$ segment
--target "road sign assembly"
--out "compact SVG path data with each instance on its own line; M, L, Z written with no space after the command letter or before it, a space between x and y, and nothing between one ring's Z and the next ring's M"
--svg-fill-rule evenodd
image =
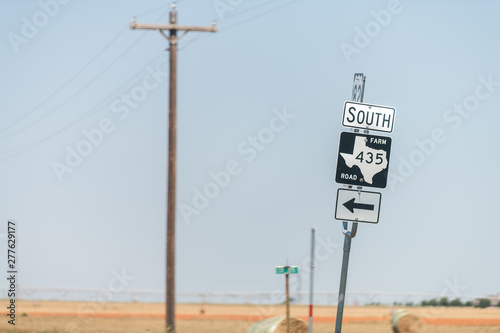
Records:
M352 239L356 236L358 228L358 222L375 223L379 222L381 199L381 193L361 190L363 186L382 188L387 186L389 160L392 140L390 137L373 135L368 134L370 130L391 133L394 126L395 108L363 103L364 92L366 77L363 73L355 73L353 82L352 101L345 101L343 110L342 123L343 127L350 127L352 132L342 132L340 136L335 179L337 183L346 185L350 188L338 188L335 212L335 219L342 221L344 241L342 264L338 300L335 333L341 333L346 292L347 276ZM348 229L349 222L353 225ZM360 133L360 129L364 130L364 133Z
M340 137L335 182L343 184L381 188L385 188L387 184L391 144L392 139L389 137L364 134L352 132L342 132Z
M297 274L298 272L298 267L296 266L290 266L286 265L288 266L276 266L276 273L279 274L285 274L285 278L286 300L286 310L287 328L287 332L290 333L290 307L289 286L289 275L292 274Z

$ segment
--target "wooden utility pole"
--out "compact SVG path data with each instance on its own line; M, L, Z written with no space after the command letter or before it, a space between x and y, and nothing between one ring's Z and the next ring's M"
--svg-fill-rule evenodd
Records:
M157 30L169 41L170 47L169 100L168 141L168 165L167 188L167 220L166 263L166 327L168 333L176 333L175 322L175 231L176 183L176 108L177 86L177 46L178 42L188 31L209 32L216 32L217 28L214 23L211 27L191 26L177 25L177 14L175 2L170 12L170 24L137 24L134 18L130 24L130 29L151 30ZM176 31L182 31L184 32L179 38ZM169 31L168 36L164 31Z
M286 277L286 310L287 328L287 333L290 333L290 306L289 287L289 275L287 272Z
M290 306L289 285L289 274L297 274L298 272L298 267L296 266L292 266L286 265L288 266L276 266L276 273L279 274L285 274L285 279L286 301L286 311L287 329L287 333L290 333Z

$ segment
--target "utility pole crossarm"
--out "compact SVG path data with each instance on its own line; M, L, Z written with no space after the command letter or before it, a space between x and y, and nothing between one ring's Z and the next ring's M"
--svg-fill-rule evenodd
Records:
M178 24L152 24L136 23L133 19L130 25L130 29L143 30L161 30L159 31L165 30L188 31L211 32L217 32L217 26L213 25L208 27L200 26L176 25Z

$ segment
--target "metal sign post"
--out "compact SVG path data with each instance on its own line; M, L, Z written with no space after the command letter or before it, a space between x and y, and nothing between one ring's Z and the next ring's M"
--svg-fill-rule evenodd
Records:
M341 278L339 290L339 294L337 310L336 322L335 333L341 333L344 306L347 275L348 268L351 243L352 238L354 238L357 232L358 223L354 222L350 231L348 229L348 223L343 221L343 234L345 235L344 239L343 258L342 263Z
M355 73L354 77L352 95L352 101L357 102L361 102L363 101L365 80L366 78L363 73Z
M343 234L345 235L344 240L343 256L338 301L336 320L335 333L341 333L344 306L348 267L351 244L351 240L356 236L358 224L357 222L353 222L351 230L348 229L348 222L343 222ZM354 77L352 100L358 102L362 102L363 100L366 76L362 73L356 73Z
M311 233L311 247L310 280L309 301L309 333L312 333L312 328L313 324L312 320L313 314L313 291L314 283L313 279L314 275L313 273L315 267L314 262L315 240L315 236L316 228L312 228Z
M290 333L290 315L289 294L289 274L297 274L298 272L298 267L296 266L290 266L286 265L288 266L276 266L276 273L279 274L285 274L286 286L286 307L287 329L287 333Z

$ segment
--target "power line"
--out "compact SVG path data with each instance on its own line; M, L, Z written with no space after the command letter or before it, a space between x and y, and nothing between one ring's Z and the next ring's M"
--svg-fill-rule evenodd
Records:
M150 10L134 16L136 17L140 17L156 11L160 9L162 9L166 7L170 7L170 4L166 4L161 6L160 6ZM178 0L178 2L183 1L185 0ZM128 29L128 25L127 23L127 27Z
M128 48L117 58L95 77L90 81L86 85L46 114L40 117L31 123L6 136L0 137L0 140L6 140L16 135L33 126L51 114L58 110L68 102L77 96L93 83L108 70L132 48L136 44L145 36L145 32ZM5 131L26 118L28 116L42 106L49 100L62 90L93 63L108 47L128 28L125 27L108 42L103 49L102 49L75 74L55 91L29 112L15 121L5 128L0 131L1 132ZM281 8L289 5L292 3L301 0L295 0L282 6L277 7L267 12L233 25L222 30L227 30L250 21ZM259 8L280 0L272 0L247 9L241 12L231 15L232 16L236 16ZM152 9L136 16L140 16L148 14L162 8L169 6L170 5L163 5ZM184 49L199 38L195 38L186 44L183 49ZM169 11L166 11L156 20L158 21Z
M248 19L239 22L231 25L225 28L222 28L218 31L222 32L252 21L257 19L263 16L278 10L286 7L301 0L293 0L280 6L275 7L263 13L261 13ZM272 0L262 4L260 4L242 11L228 16L229 18L249 12L275 2L279 1L281 0ZM199 35L186 42L184 46L182 47L181 51L185 50L187 47L196 41L208 37L205 35Z
M284 8L302 0L293 0L280 6L275 7L272 9L259 15L257 15L246 20L241 21L235 24L229 26L220 30L225 31L231 29L238 26L249 22L257 19L263 16L271 13Z
M14 136L35 125L51 114L58 110L65 105L70 101L81 93L96 81L120 59L138 42L146 35L142 34L138 39L121 54L111 63L109 64L99 73L86 84L75 93L47 113L38 118L33 122L30 123L14 132L9 135L0 138L2 141L10 138Z
M126 81L126 82L109 94L93 107L83 114L63 127L59 129L55 132L41 139L31 143L24 145L24 146L0 152L1 154L10 153L14 153L7 157L0 159L0 161L6 161L11 159L39 145L81 122L91 117L91 116L107 107L110 102L116 99L116 94L123 90L121 89L130 84L129 82L133 80L140 75L143 74L144 68L143 68ZM154 63L160 56L164 55L163 51L162 51L144 66L148 66Z
M283 1L281 0L272 0L265 2L252 7L248 8L244 10L240 10L232 14L228 14L226 19L230 19L237 16L241 15L259 8L264 7L270 4L279 1Z
M51 99L60 92L68 85L72 82L101 56L108 48L112 44L120 37L123 32L128 30L128 25L126 25L94 56L77 71L72 77L67 80L45 99L25 114L7 126L1 129L0 132L4 132L6 131L25 119L35 111L44 105ZM36 120L35 122L24 127L15 132L0 138L0 140L5 140L16 135L21 132L37 123L42 119L54 112L68 101L73 98L90 85L87 84L84 88L81 89L78 93L73 95L68 99L57 107L44 116ZM93 82L102 74L106 71L121 57L130 50L130 46L126 51L119 56L111 65L109 65L90 82ZM170 5L163 5L142 13L136 16L142 16L166 7ZM143 38L145 34L142 34L132 45L134 45ZM161 19L168 11L165 11L157 20Z
M17 151L17 152L10 156L2 159L0 161L5 161L10 159L21 154L50 139L63 132L67 129L88 118L88 117L99 110L93 112L86 117L81 116L74 121L71 122L64 127L40 140L34 142L21 147L16 148L11 150L0 152L3 153L7 153ZM254 20L265 15L290 5L301 0L293 0L280 6L274 7L273 9L232 25L222 30L222 31L230 29L249 22ZM243 12L248 12L257 9L274 2L281 1L279 0L271 0L264 4L260 4L247 9ZM199 38L194 38L186 44L183 48L184 49ZM144 15L152 11L153 11L170 5L165 5L139 15ZM119 90L128 83L125 83L117 89L115 91ZM139 41L143 36L142 36L132 44L134 45ZM97 103L96 107L89 109L91 110L96 108L101 103ZM111 94L103 100L103 101L108 99ZM236 17L236 14L231 15ZM157 56L155 59L159 58ZM59 105L59 107L63 105ZM152 63L153 61L149 62ZM114 94L115 92L111 93ZM74 96L70 97L73 98Z
M120 30L120 32L113 37L110 42L109 42L93 57L70 78L66 81L58 88L41 102L33 108L27 113L17 119L6 127L0 130L1 133L16 125L42 106L46 104L48 101L62 90L69 84L72 82L84 71L98 58L102 55L107 48L125 31L127 27L124 28ZM0 139L6 139L18 133L19 132L15 132L14 134L6 136Z

